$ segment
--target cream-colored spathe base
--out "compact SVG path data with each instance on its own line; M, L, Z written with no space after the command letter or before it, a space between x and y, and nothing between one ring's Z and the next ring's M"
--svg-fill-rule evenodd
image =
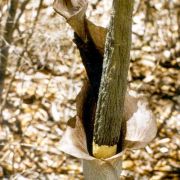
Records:
M93 156L96 158L101 159L105 159L110 157L116 154L117 150L117 145L111 146L102 145L100 146L96 144L93 142Z

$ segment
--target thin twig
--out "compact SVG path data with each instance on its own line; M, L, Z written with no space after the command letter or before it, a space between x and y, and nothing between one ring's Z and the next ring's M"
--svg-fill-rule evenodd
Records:
M14 24L13 30L17 29L18 27L19 29L19 24L18 26L19 22L19 21L25 10L27 5L28 4L30 0L25 0L21 5L20 10L21 10L17 18L16 19L16 20Z

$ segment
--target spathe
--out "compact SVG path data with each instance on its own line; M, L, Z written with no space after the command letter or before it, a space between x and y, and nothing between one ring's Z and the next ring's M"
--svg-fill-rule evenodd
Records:
M86 39L85 28L85 24L84 26L85 20L85 14L87 7L88 4L86 0L55 0L53 6L55 11L59 14L64 17L78 35L84 40Z
M126 121L126 133L125 138L123 143L123 151L115 155L109 158L105 159L97 159L90 155L87 149L86 135L84 131L83 125L81 120L82 108L83 101L84 101L88 84L85 83L83 88L78 97L79 97L77 103L77 115L74 119L69 120L67 128L61 140L60 145L60 149L64 152L68 154L83 160L83 164L84 172L86 179L90 179L97 180L101 179L106 180L112 180L116 179L120 176L121 170L122 159L122 154L124 150L129 149L133 149L142 148L146 146L156 135L157 129L156 123L151 111L148 108L146 103L140 98L134 97L135 96L126 95L125 106L126 111L124 113L124 117Z
M88 5L87 0L55 0L53 6L55 11L66 19L68 24L69 24L78 35L85 43L87 39L87 33L89 33L92 39L99 51L103 54L105 42L105 39L107 30L104 28L103 27L94 25L92 22L87 19L85 13Z

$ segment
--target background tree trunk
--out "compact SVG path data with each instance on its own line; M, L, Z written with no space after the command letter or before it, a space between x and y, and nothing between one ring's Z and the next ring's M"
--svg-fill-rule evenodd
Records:
M18 0L11 0L7 19L4 31L3 41L1 45L0 60L0 104L2 101L2 95L4 84L5 75L7 64L8 53L10 45L12 40L14 29L14 22L17 8L18 4Z
M94 134L94 140L95 144L100 145L105 145L112 146L117 144L119 140L120 136L121 126L123 119L124 100L127 87L127 78L129 66L131 42L132 13L133 9L133 0L114 0L113 4L113 8L112 15L108 32L106 39L103 69L100 88L96 113L95 119Z

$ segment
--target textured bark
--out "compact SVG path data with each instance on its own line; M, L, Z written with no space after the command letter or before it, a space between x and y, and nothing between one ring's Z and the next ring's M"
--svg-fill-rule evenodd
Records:
M124 102L127 86L127 77L129 66L130 53L131 43L131 34L132 18L133 4L133 0L114 0L113 5L113 10L109 28L108 33L106 38L105 51L103 65L103 69L100 88L96 113L95 119L94 134L94 142L99 145L106 145L110 146L117 144L119 140L121 133L121 128L123 117L124 106Z
M14 21L16 13L18 2L18 0L11 0L10 3L9 13L7 19L5 27L4 38L3 36L4 41L2 42L0 56L0 103L2 100L2 94L4 83L5 75L7 64L8 53L10 45L12 40L14 28Z

